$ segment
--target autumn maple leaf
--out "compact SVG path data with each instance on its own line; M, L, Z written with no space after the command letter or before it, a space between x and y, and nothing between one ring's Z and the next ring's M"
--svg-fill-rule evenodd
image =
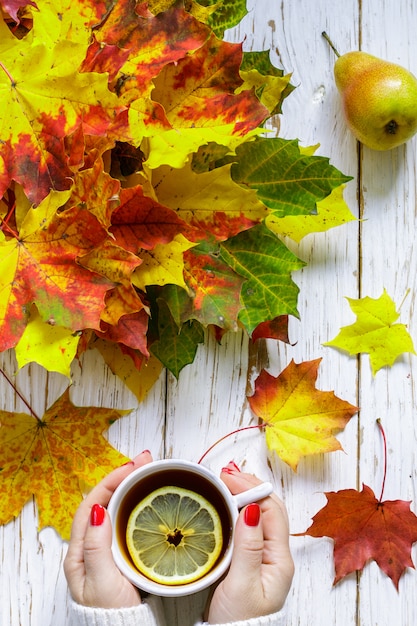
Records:
M80 126L89 135L104 135L120 111L124 108L113 93L108 90L106 74L80 73L78 67L85 54L85 47L70 41L59 41L53 48L36 39L36 34L27 39L19 40L13 36L4 21L0 19L0 97L2 104L0 112L0 198L12 180L21 183L30 201L37 205L46 197L51 189L65 190L70 187L72 174L65 150L64 139Z
M31 0L0 0L0 6L16 23L20 23L20 18L19 14L21 10L25 7L29 5L35 7L37 6L36 3Z
M231 270L229 266L225 264L214 255L197 247L187 251L185 255L185 279L188 287L193 294L193 298L188 300L189 306L184 305L181 320L196 319L205 326L213 324L226 329L237 329L237 318L242 306L239 296L243 278Z
M230 177L230 164L210 170L197 173L190 164L186 164L182 169L176 170L170 167L162 166L152 173L152 184L159 202L177 212L178 216L192 227L194 240L209 239L215 238L222 241L232 237L242 231L262 221L268 214L268 209L256 198L256 193L235 183Z
M0 476L2 483L2 497L0 503L0 523L5 524L18 515L26 502L34 495L38 507L39 517L39 529L52 525L64 539L69 539L71 523L75 512L82 498L81 484L92 486L102 479L107 473L127 460L124 456L113 448L103 436L103 432L115 421L128 412L114 409L91 407L76 407L70 402L68 389L46 412L42 419L30 414L0 411Z
M168 244L176 235L189 230L188 226L177 214L173 209L164 206L153 199L144 195L142 186L138 185L131 188L121 190L119 205L112 215L112 225L110 230L116 241L127 250L137 254L143 249L150 250L159 244Z
M373 559L378 565L392 580L397 590L400 577L407 567L414 567L411 557L411 546L417 539L417 517L410 509L410 502L400 500L384 501L378 500L370 487L363 485L361 492L353 489L325 493L328 503L313 518L313 524L303 533L296 536L309 535L315 537L327 536L334 540L335 584L353 571L362 570L368 560Z
M355 323L342 328L336 337L323 345L338 348L346 351L350 354L365 353L369 354L373 376L384 366L392 366L397 358L404 352L415 354L413 341L404 324L395 323L399 316L395 304L385 289L378 299L367 297L356 299L347 298L351 308L357 317Z
M256 328L252 334L252 342L262 338L272 338L290 344L288 333L288 327L289 315L282 315L272 320L260 323Z
M296 364L292 360L278 377L274 377L263 369L255 382L255 393L248 398L252 411L266 423L266 441L269 448L274 450L295 472L300 458L305 455L324 453L342 449L339 441L334 437L334 433L343 429L358 408L336 397L334 392L325 392L314 388L321 359Z
M60 213L56 210L69 198L67 192L51 193L36 209L31 208L23 219L19 234L8 240L0 240L0 259L2 270L0 277L0 351L14 346L21 336L28 320L31 305L35 303L43 320L75 331L87 328L99 328L106 292L114 285L108 279L81 267L76 261L77 257L87 254L94 246L98 246L105 236L105 231L99 226L96 218L81 206L70 208Z

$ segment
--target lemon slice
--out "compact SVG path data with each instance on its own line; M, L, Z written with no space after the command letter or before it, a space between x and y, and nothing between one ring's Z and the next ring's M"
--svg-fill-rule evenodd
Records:
M202 496L190 490L173 486L165 486L152 492L135 507L129 517L126 533L127 546L132 559L138 570L153 581L168 585L175 585L193 582L209 572L218 558L222 549L222 530L220 517L213 505Z

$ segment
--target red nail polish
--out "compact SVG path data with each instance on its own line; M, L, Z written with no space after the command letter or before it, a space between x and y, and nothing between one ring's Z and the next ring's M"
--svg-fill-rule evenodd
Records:
M121 465L121 467L123 467L131 465L133 466L134 465L134 461L131 460Z
M260 519L260 506L256 503L252 503L254 504L249 504L246 508L244 512L244 521L247 526L255 527L258 526Z
M234 469L238 472L242 472L241 471L238 465L232 460L233 461L230 461L228 465L232 465Z
M233 475L235 470L234 470L231 468L226 466L221 469L221 472L228 474Z
M90 522L92 526L99 526L103 523L105 515L105 508L98 504L94 504L92 507L90 515Z
M140 454L146 454L144 453L151 454L151 451L148 449L143 450Z

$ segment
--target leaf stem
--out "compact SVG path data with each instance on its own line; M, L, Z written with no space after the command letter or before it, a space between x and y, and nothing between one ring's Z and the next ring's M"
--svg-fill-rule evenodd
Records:
M16 394L26 406L28 409L31 415L40 422L42 421L40 417L36 414L28 402L17 388L15 384L13 382L1 367L0 368L0 372L13 389L14 390Z
M17 86L15 81L7 69L1 61L0 62L0 66L8 77L13 87Z
M8 192L8 197L6 201L4 196L4 201L6 202L8 209L7 215L3 219L0 226L0 230L6 231L17 239L18 239L18 234L10 227L8 223L16 209L16 199L13 190L9 189Z
M340 54L336 48L328 35L324 30L322 33L322 35L326 40L337 57L340 57Z
M207 449L198 461L198 464L201 464L202 461L215 446L223 441L227 438L236 434L247 430L256 429L260 429L264 428L269 424L265 423L261 423L263 424L249 426L245 427L239 428L228 433L219 439Z
M382 485L379 501L380 504L382 502L385 486L386 477L387 469L387 445L385 432L382 426L381 421L379 418L376 421L380 431L383 439L384 449L384 469Z
M405 301L411 290L412 289L408 288L407 289L401 302L399 306L398 307L398 313L400 312L403 305Z

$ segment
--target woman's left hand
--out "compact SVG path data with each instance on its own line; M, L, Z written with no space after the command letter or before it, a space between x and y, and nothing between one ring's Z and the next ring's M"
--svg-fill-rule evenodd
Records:
M287 513L283 503L274 493L259 502L248 505L241 511L236 525L234 548L229 572L216 588L209 604L207 620L209 624L219 624L256 618L277 612L282 608L290 588L294 570L294 566L289 547L289 529ZM261 481L253 475L243 473L231 462L223 471L222 478L233 494L239 493L258 485Z

